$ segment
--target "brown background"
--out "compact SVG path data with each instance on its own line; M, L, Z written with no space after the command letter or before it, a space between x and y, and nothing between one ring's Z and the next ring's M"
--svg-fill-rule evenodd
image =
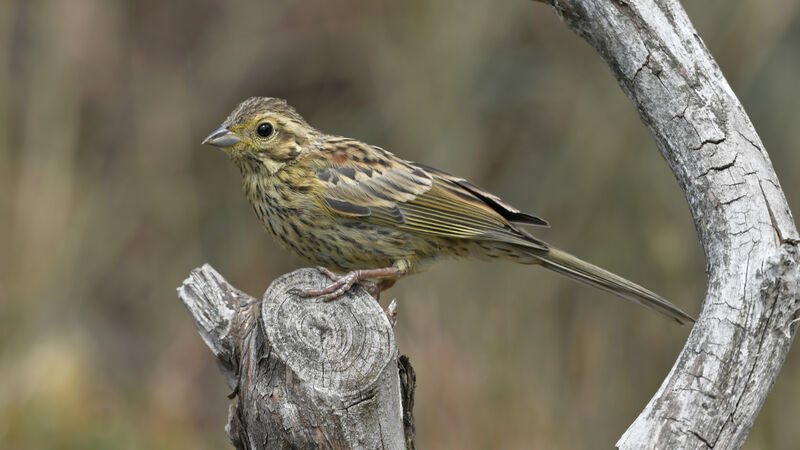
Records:
M199 449L225 448L226 387L174 290L191 268L208 261L238 287L258 296L273 278L302 264L268 240L240 191L237 169L218 150L198 144L244 98L255 94L287 98L317 128L380 145L400 155L468 177L519 207L550 220L554 228L537 232L540 237L639 282L696 315L704 288L704 261L683 196L649 134L601 60L544 5L521 0L435 1L209 1L1 0L0 5L0 405L0 448L42 448ZM383 297L400 301L399 346L415 363L419 381L416 413L420 448L591 448L612 446L657 388L690 331L602 292L575 285L543 270L506 263L451 262L401 282ZM793 0L694 0L684 5L759 130L795 212L800 211L800 11ZM794 351L753 428L747 449L791 449L800 441L800 361Z

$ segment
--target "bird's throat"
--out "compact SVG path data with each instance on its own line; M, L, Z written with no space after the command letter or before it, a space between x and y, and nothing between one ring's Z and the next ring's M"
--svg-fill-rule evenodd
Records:
M266 158L258 158L251 155L232 155L232 159L239 168L243 176L251 175L262 176L273 176L285 166L285 163Z

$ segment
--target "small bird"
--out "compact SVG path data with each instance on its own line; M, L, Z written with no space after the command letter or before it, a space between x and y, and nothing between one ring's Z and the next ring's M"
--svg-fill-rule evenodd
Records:
M381 148L348 138L328 135L312 127L281 98L255 97L243 101L203 143L222 148L241 171L244 191L265 229L283 246L316 266L333 281L323 289L301 291L302 295L327 300L338 297L356 283L365 284L375 294L390 287L399 278L422 271L435 261L448 257L508 260L524 264L537 264L570 278L607 291L663 314L682 324L694 322L693 318L661 297L638 285L558 249L534 237L519 225L549 226L545 220L514 208L496 196L464 179L434 168L402 159Z

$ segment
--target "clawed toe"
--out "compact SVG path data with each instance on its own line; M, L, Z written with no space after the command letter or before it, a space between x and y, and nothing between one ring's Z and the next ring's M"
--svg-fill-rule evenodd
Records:
M401 274L399 270L395 268L374 269L364 270L356 270L343 275L339 275L322 266L318 266L316 269L334 282L320 289L310 289L306 290L296 289L292 289L288 292L298 294L304 297L316 297L316 301L329 301L339 297L349 290L353 285L357 283L363 286L366 291L378 301L382 289L390 287L396 280L382 280L379 284L368 280L368 278L374 277L397 276Z
M358 280L355 274L348 274L341 276L335 274L324 268L318 268L321 272L333 280L334 282L320 289L316 289L300 290L298 293L304 297L316 297L316 301L329 301L339 297L349 290Z
M343 276L336 274L330 270L322 266L317 266L316 269L323 274L333 281L337 281Z

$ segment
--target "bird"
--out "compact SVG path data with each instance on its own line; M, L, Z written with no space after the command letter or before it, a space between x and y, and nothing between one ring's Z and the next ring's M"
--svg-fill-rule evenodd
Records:
M320 289L299 291L303 296L328 301L340 296L355 284L365 285L373 295L392 286L400 278L423 271L439 260L455 258L472 258L482 260L508 260L523 264L539 265L569 278L609 292L662 314L680 324L695 322L692 317L662 297L626 279L576 257L533 236L524 226L550 227L544 219L518 210L497 196L463 178L429 166L403 159L381 148L350 138L327 134L314 128L283 99L268 97L251 97L238 105L220 126L201 142L222 149L240 170L243 190L265 230L282 246L314 265L330 279L331 283Z

